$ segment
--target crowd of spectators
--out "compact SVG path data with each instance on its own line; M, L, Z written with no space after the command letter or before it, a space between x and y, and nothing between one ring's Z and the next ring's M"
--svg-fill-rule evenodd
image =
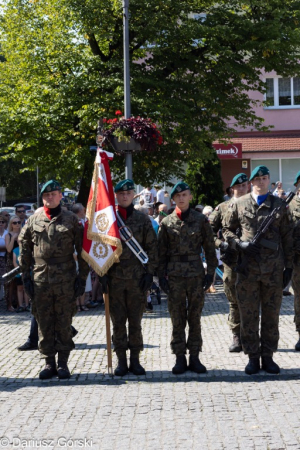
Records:
M20 206L18 206L15 211L15 216L10 217L9 213L5 212L5 211L0 214L0 276L8 272L18 265L19 248L18 237L20 233L22 225L24 225L26 218L25 209ZM4 286L4 298L6 303L6 307L9 312L22 312L29 311L29 301L23 290L22 277L17 277L8 284Z

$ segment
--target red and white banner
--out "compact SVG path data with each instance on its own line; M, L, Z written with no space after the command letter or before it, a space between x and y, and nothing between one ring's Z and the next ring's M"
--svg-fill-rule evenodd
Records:
M114 196L109 165L109 160L113 160L113 154L98 148L87 208L87 220L85 224L83 243L82 257L95 271L98 275L103 276L115 262L119 262L119 258L122 252L122 246L118 226L117 227L115 204Z

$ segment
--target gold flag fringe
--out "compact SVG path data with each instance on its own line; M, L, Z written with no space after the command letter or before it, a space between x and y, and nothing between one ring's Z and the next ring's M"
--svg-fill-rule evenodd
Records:
M82 248L82 256L84 260L88 263L99 276L105 275L111 266L115 263L119 263L119 258L122 253L122 245L121 240L115 237L110 236L106 235L102 235L98 233L92 232L92 226L94 219L98 185L98 178L99 166L100 164L95 161L94 166L94 170L92 179L92 183L94 183L94 186L92 200L88 203L86 215L88 220L87 238L92 241L110 245L116 247L116 249L113 253L108 259L102 268L100 268L94 259Z

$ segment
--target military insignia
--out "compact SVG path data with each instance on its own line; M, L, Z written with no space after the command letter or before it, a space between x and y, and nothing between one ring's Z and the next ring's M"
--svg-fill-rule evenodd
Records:
M258 175L261 176L263 175L263 173L260 169L260 171L258 171Z
M176 190L177 192L181 192L182 189L181 189L179 185Z
M122 188L123 191L126 191L127 190L127 186L125 184Z
M51 189L51 187L49 186L45 189L48 191L52 190Z
M239 179L238 177L238 182L241 184L243 181L244 180L240 177Z
M100 213L95 220L96 226L98 230L102 233L103 233L108 229L109 225L109 220L106 213Z
M107 257L108 253L108 245L106 244L100 243L96 243L93 245L93 249L92 249L94 257L103 259Z

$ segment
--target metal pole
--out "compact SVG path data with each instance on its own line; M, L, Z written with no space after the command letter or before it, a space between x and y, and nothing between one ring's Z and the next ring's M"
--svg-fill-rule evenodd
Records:
M39 204L39 170L38 165L36 171L37 177L37 183L36 187L37 191L36 190L37 194L37 207L41 206Z
M123 38L124 76L124 115L125 119L130 118L131 114L130 93L130 72L129 49L129 0L123 0ZM128 152L125 156L125 177L132 179L132 154Z

